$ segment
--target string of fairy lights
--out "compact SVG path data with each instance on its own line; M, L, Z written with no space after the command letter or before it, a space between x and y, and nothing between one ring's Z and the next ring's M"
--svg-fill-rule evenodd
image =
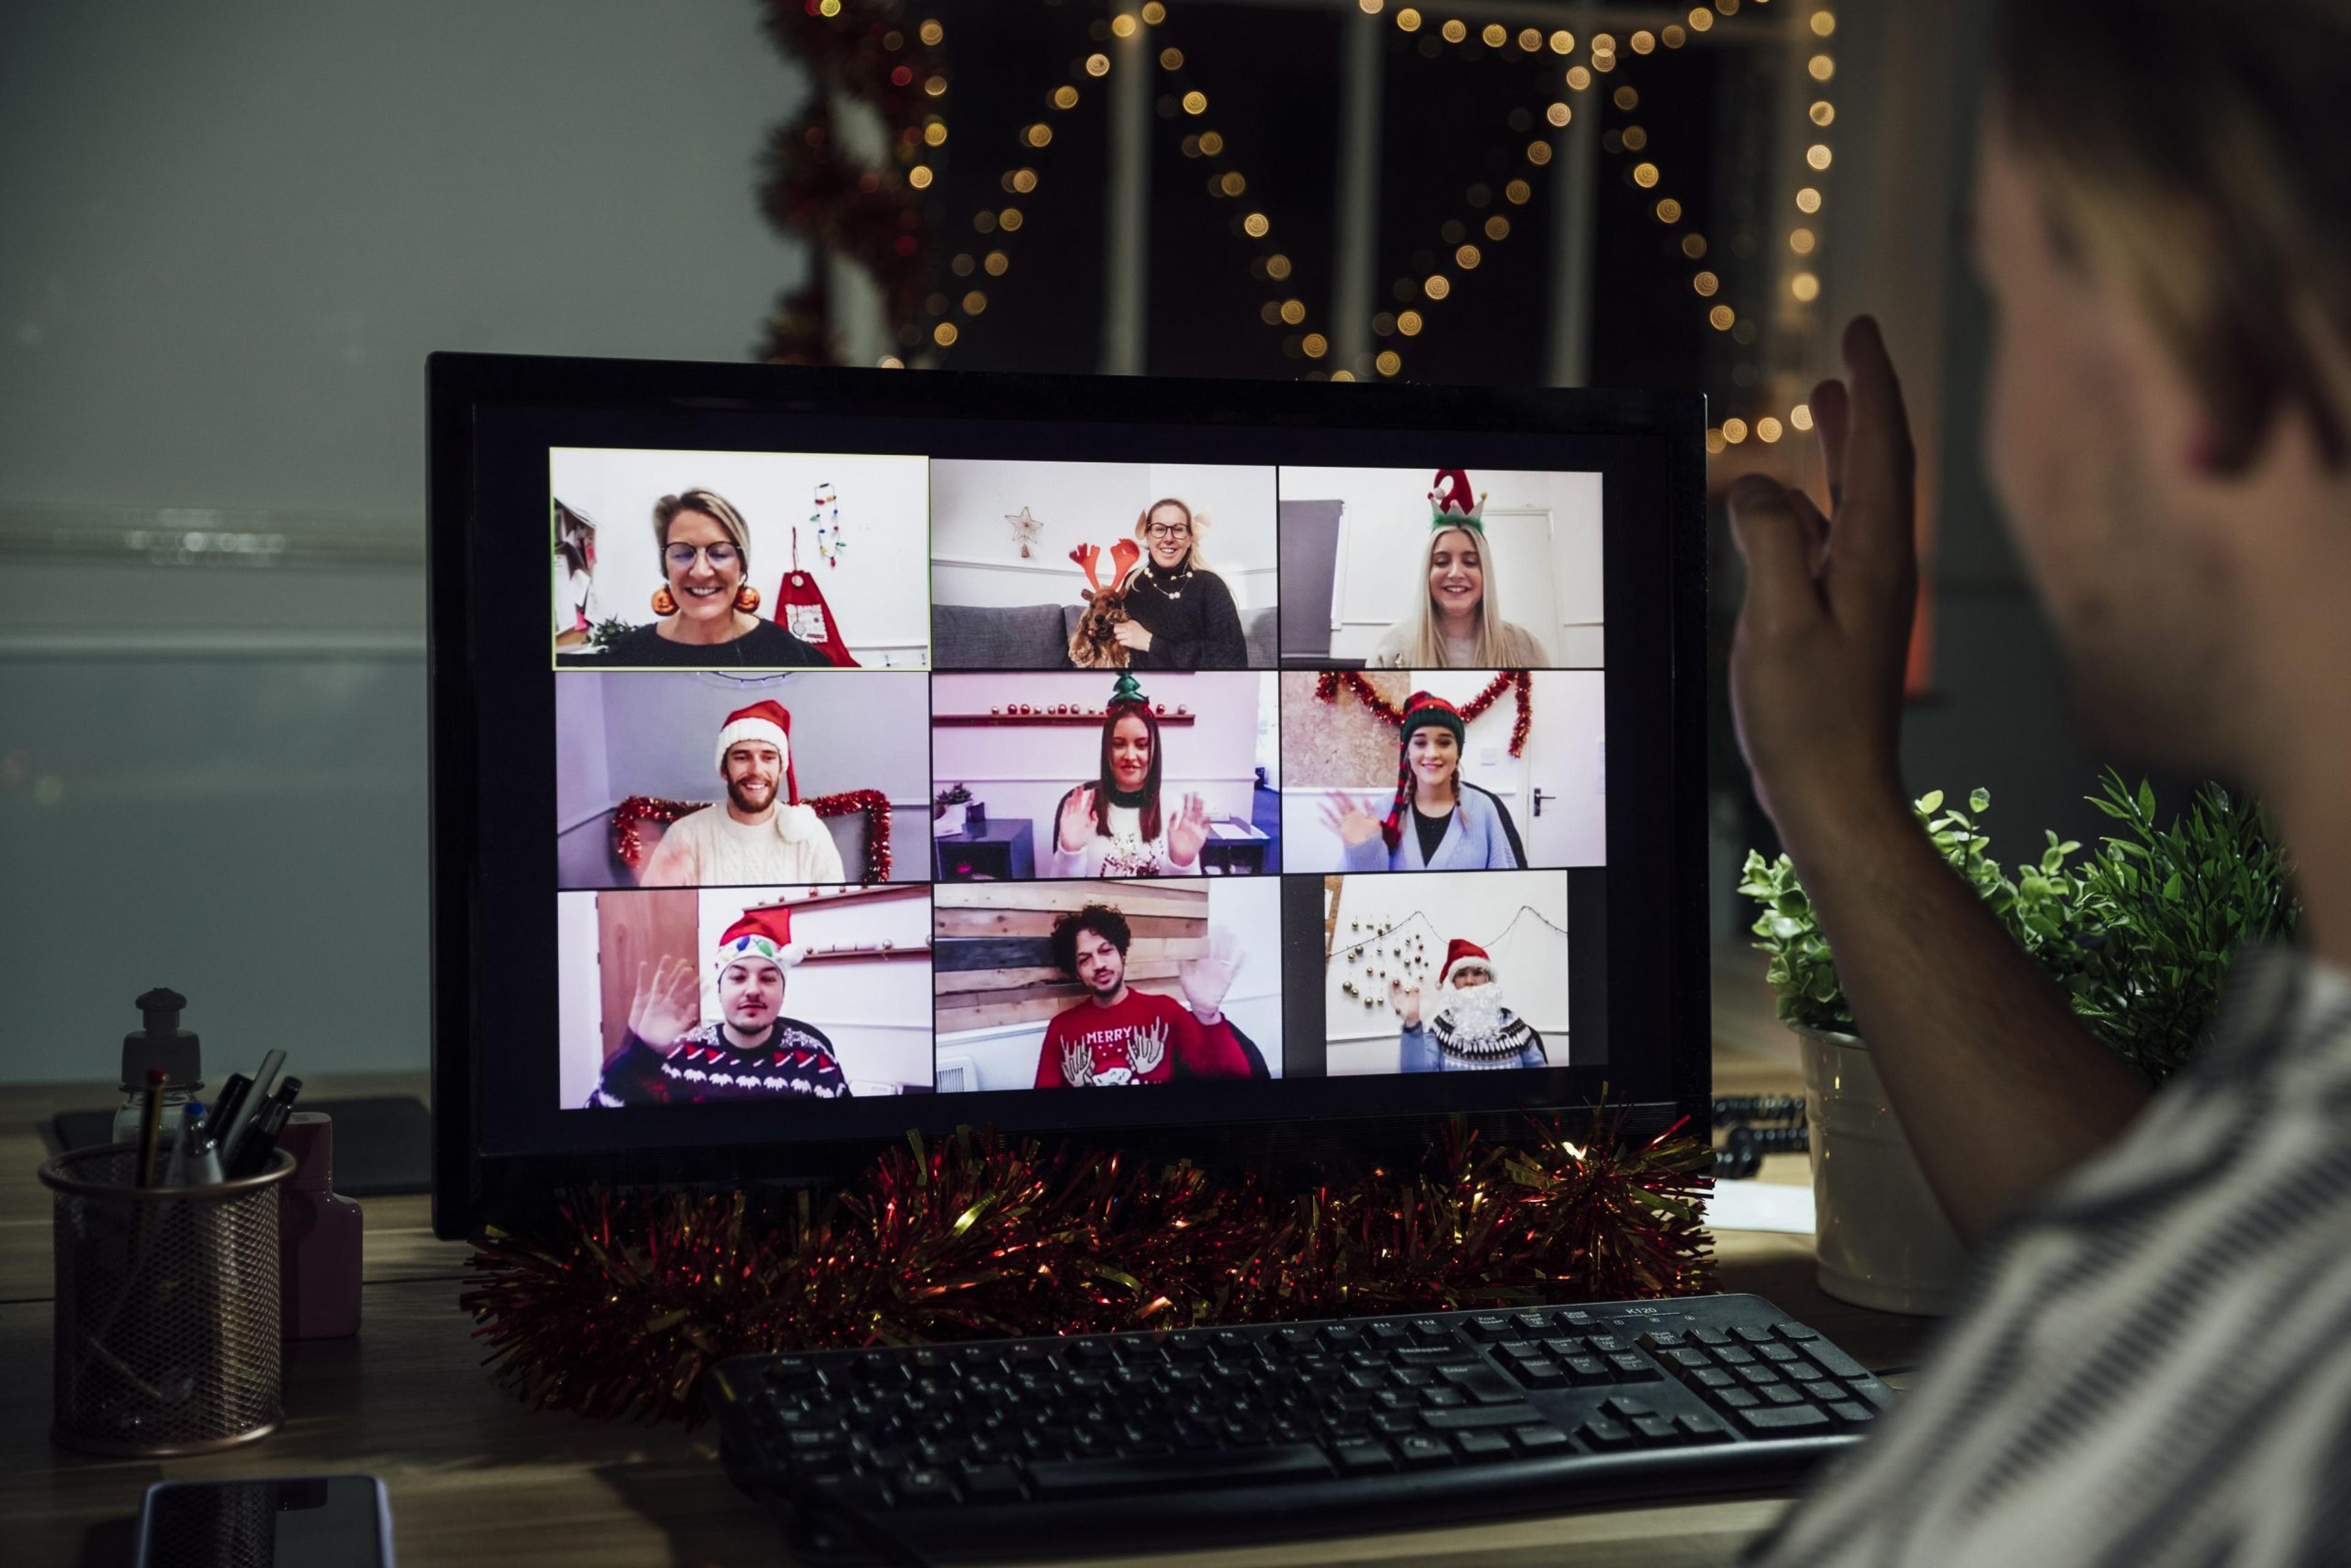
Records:
M1742 0L1710 0L1675 23L1579 39L1570 31L1435 17L1415 5L1398 6L1390 20L1429 57L1475 39L1487 49L1546 60L1561 73L1541 108L1514 107L1505 121L1513 136L1525 135L1508 179L1474 182L1462 191L1462 205L1437 225L1444 250L1389 284L1394 308L1380 308L1369 324L1377 342L1369 367L1381 380L1400 377L1406 361L1395 340L1415 340L1516 229L1509 212L1535 199L1534 178L1554 157L1549 132L1562 130L1624 59L1678 49L1742 8ZM1308 379L1356 380L1352 366L1324 367L1332 347L1327 332L1312 328L1294 260L1281 248L1263 202L1246 200L1253 184L1228 135L1207 122L1210 96L1192 76L1185 51L1170 43L1149 57L1176 89L1164 97L1162 114L1186 124L1179 151L1207 164L1204 187L1210 201L1236 204L1228 227L1249 250L1251 278L1274 288L1258 308L1263 324L1282 330L1281 351L1306 363ZM935 363L988 308L985 282L1009 273L1011 239L1026 222L1020 201L1036 193L1043 177L1034 163L1023 160L1002 168L996 183L1006 201L973 211L969 228L992 246L955 252L948 271L969 287L935 290L925 302L932 325L909 329L902 344ZM1795 190L1784 242L1799 264L1786 279L1789 304L1803 312L1820 298L1820 275L1803 261L1818 251L1823 181L1835 157L1827 134L1837 114L1828 89L1835 75L1834 10L1815 0L1802 21L1815 46L1802 66L1815 91L1805 113L1813 133L1804 151L1805 182ZM1679 232L1676 249L1691 268L1687 282L1709 328L1751 343L1758 328L1725 298L1730 291L1705 235L1671 189L1646 128L1635 120L1602 133L1599 145L1610 157L1632 159L1625 175L1649 197L1653 220ZM897 151L908 186L922 192L940 182L948 140L946 73L935 70L922 84L937 109L902 131ZM1117 68L1112 54L1097 48L1071 62L1070 78L1049 93L1047 112L1015 131L1024 160L1043 152L1056 141L1055 124ZM1753 440L1768 444L1813 426L1809 406L1795 401L1784 410L1727 417L1706 432L1709 453ZM1092 41L1104 45L1165 24L1169 11L1161 0L1092 23ZM1623 115L1636 113L1641 93L1628 79L1606 91L1606 101ZM945 43L944 25L925 18L915 34L931 49ZM1366 15L1387 13L1387 0L1355 0ZM820 0L820 15L838 15L841 0ZM898 369L906 361L891 354L881 364Z

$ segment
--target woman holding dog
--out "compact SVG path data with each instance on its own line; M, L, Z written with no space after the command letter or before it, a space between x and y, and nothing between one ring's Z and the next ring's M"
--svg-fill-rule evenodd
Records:
M1132 673L1119 674L1104 714L1098 779L1068 790L1057 807L1050 875L1068 879L1199 874L1208 824L1206 805L1197 794L1186 793L1178 808L1164 810L1161 790L1164 765L1157 718Z
M1177 671L1246 668L1248 658L1243 629L1232 593L1223 580L1207 568L1200 540L1205 525L1183 500L1171 497L1155 501L1139 516L1134 530L1144 554L1122 583L1126 618L1113 628L1118 642L1128 650L1130 668Z

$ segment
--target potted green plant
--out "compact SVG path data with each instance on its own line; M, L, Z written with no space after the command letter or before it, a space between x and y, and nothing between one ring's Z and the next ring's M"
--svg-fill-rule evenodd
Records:
M2210 1021L2228 965L2244 942L2290 939L2297 919L2283 858L2256 809L2209 785L2168 829L2158 823L2153 789L2143 781L2135 792L2110 771L2091 802L2119 825L2094 853L2074 861L2081 845L2051 834L2038 861L2003 869L1977 820L1991 805L1980 789L1960 810L1935 791L1913 803L1923 830L2028 953L2068 990L2074 1009L2097 1037L2157 1082L2180 1066ZM1753 927L1782 1018L1797 1036L1802 1053L1815 1189L1818 1278L1827 1293L1884 1310L1932 1313L1948 1310L1964 1274L1968 1258L1928 1188L1854 1025L1828 947L1789 859L1749 854L1740 890L1762 906Z
M966 783L956 782L934 795L934 837L952 836L966 831L968 812L975 797Z

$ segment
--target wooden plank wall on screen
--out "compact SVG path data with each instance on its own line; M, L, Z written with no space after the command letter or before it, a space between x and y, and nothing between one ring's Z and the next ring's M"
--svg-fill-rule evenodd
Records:
M1055 919L1091 902L1111 904L1126 917L1134 936L1127 955L1127 980L1136 989L1179 998L1178 964L1207 953L1208 889L1198 879L1140 879L1117 882L943 883L934 889L935 929L933 955L938 1033L1044 1022L1086 998L1086 992L1053 962L1050 933Z

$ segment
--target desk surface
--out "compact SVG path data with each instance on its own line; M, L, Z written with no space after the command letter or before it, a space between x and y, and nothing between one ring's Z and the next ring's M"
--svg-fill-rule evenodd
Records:
M152 1481L337 1470L377 1473L389 1487L402 1566L548 1563L586 1568L779 1561L779 1538L763 1512L724 1479L711 1431L636 1427L527 1411L489 1382L457 1302L468 1254L465 1245L434 1240L423 1197L368 1199L362 1331L355 1339L287 1346L285 1427L271 1438L230 1454L164 1462L92 1458L49 1445L50 1200L32 1175L46 1154L38 1127L57 1110L110 1104L107 1085L59 1084L11 1088L0 1133L0 1536L13 1563L120 1568L131 1560L132 1519ZM1744 1497L1666 1506L1627 1507L1448 1530L1083 1562L1141 1568L1290 1568L1384 1564L1687 1568L1727 1562L1785 1505L1780 1497ZM1718 1234L1722 1288L1764 1295L1880 1369L1908 1365L1927 1323L1839 1303L1816 1290L1808 1237L1725 1231ZM1752 982L1735 973L1718 979L1717 1086L1720 1092L1792 1092L1796 1086L1792 1044L1753 1004ZM423 1074L321 1076L310 1086L319 1096L423 1092ZM1802 1156L1774 1156L1761 1179L1806 1180Z

